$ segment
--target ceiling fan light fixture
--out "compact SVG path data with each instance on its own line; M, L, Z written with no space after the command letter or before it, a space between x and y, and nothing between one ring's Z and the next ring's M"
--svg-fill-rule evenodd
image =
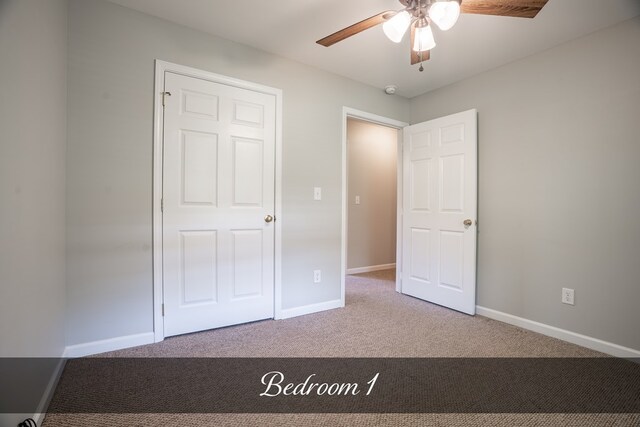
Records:
M400 42L409 27L412 17L405 9L395 15L390 19L383 24L383 30L386 36L392 41L396 43Z
M414 43L412 49L417 52L428 51L436 47L436 45L431 27L432 26L428 25L422 26L416 26L416 30Z
M431 19L441 30L446 31L453 27L457 21L460 15L460 2L456 0L452 0L450 1L437 1L432 4L429 10L429 16Z
M319 45L328 47L371 28L382 25L386 36L395 43L401 42L407 30L411 27L410 44L410 65L421 63L419 70L423 70L422 62L430 60L430 50L436 47L431 27L432 23L444 31L453 27L458 20L461 13L470 14L532 18L536 17L549 0L398 0L401 5L400 10L386 10L355 23L316 41Z

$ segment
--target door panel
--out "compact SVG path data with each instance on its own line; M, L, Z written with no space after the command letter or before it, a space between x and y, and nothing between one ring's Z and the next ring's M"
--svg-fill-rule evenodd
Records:
M234 274L233 277L233 298L243 298L258 297L262 296L263 284L262 272L263 266L261 262L254 262L263 258L262 251L262 244L263 234L262 230L234 230L232 233L233 257Z
M411 277L413 279L429 282L431 281L431 260L430 256L431 240L430 230L426 229L412 228L411 231L411 263L410 267Z
M241 100L234 100L234 106L233 123L260 128L263 128L264 124L264 107L263 105L240 101Z
M181 303L182 307L192 304L217 303L217 240L216 231L182 231L181 236L180 258L181 264L180 269L182 273L180 285L182 298Z
M441 187L439 192L440 198L440 208L441 212L449 212L464 213L464 155L457 154L455 155L441 157L440 162L440 183Z
M402 292L441 305L470 314L475 314L476 266L477 167L477 111L472 110L404 128L403 162L405 166L403 174L403 233ZM470 227L464 225L465 220L472 220Z
M216 205L217 200L217 134L212 134L188 131L181 131L182 139L182 196L181 200L183 205L194 204L201 204Z
M429 178L431 166L431 159L427 158L428 159L411 160L411 181L410 185L411 197L411 207L413 211L431 211L431 192L429 186L424 184L425 182L429 182Z
M439 285L450 289L462 290L463 286L463 277L464 261L463 257L464 237L464 233L455 231L440 231L440 264L439 268L440 274L440 280Z
M165 336L175 335L274 317L274 223L265 223L264 216L274 214L275 184L275 96L167 72L165 76L165 90L173 95L166 99L164 119L163 198L163 268L164 326Z
M233 146L233 205L247 205L262 206L263 180L263 174L262 172L264 159L263 152L262 141L238 138L233 138L232 142Z
M198 118L210 119L216 121L218 120L218 116L219 100L218 96L208 93L193 91L183 88L181 91L182 96L181 111L182 116L190 116Z

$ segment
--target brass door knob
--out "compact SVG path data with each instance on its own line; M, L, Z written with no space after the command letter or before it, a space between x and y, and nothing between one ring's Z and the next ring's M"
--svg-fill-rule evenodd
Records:
M465 219L463 223L466 228L470 227L473 223L474 222L470 219Z
M269 223L273 221L274 220L273 216L269 215L266 215L264 218L265 222Z

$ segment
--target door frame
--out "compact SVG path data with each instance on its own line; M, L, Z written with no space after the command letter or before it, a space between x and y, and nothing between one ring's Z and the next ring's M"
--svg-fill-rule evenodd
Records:
M396 129L398 134L397 141L397 172L396 176L397 186L397 220L396 243L396 291L401 293L401 273L400 269L402 258L402 181L402 152L403 128L410 125L404 122L367 112L344 106L342 112L342 192L341 245L341 302L343 307L345 303L346 266L347 248L347 219L348 213L347 186L348 172L347 168L348 164L347 147L347 119L352 118Z
M282 132L282 90L210 72L156 59L155 64L154 107L154 116L152 180L153 191L152 198L152 261L153 305L153 320L154 342L164 341L164 329L162 309L163 299L163 240L161 198L162 200L164 120L163 95L165 84L165 72L169 72L248 90L275 96L276 105L275 142L275 210L274 215L277 220L274 225L274 315L276 319L281 317L282 305L281 290L282 265L281 261L282 235L281 219L282 215Z

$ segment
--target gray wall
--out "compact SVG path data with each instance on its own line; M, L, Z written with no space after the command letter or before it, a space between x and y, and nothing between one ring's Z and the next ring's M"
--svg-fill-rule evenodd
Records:
M409 101L399 97L390 98L380 90L257 50L205 34L106 2L93 0L71 0L69 8L69 110L68 172L68 345L152 331L152 274L151 229L153 86L154 59L161 59L283 89L284 103L283 182L283 217L279 221L283 228L283 309L338 299L340 295L341 114L343 105L400 120L409 119ZM313 186L323 187L323 201L313 202ZM313 284L313 269L323 269L322 285Z
M490 308L640 350L640 309L640 124L640 17L411 100L411 119L413 123L473 108L479 110L479 193L478 304ZM562 305L560 301L562 287L575 288L575 306Z
M66 0L0 0L0 201L0 318L0 356L60 357L64 351L65 341L64 321L65 299L65 184L67 13ZM36 402L40 399L55 367L31 371L19 380L32 385ZM14 426L27 415L0 414L0 425Z
M397 144L398 140L398 130L354 119L348 119L347 128L348 172L348 216L347 269L395 263L396 243ZM355 204L355 195L360 196L360 205Z
M0 288L0 356L61 356L64 349L65 265L65 184L67 12L66 1L16 0L1 0L0 5L0 139Z

